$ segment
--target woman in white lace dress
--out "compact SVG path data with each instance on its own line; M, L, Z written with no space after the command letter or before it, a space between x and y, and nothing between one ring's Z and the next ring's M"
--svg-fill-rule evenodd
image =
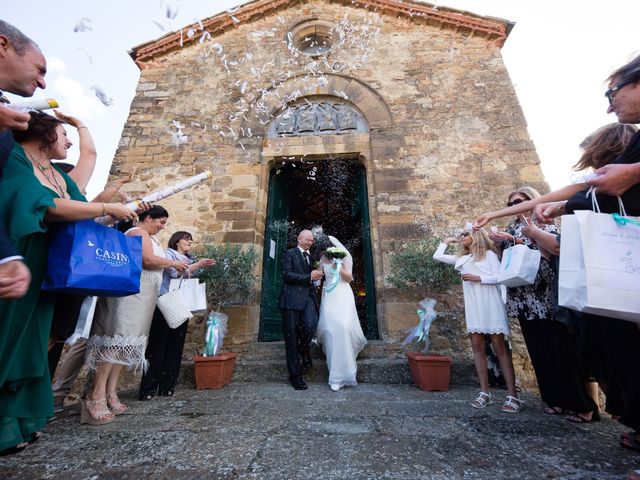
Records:
M95 372L92 388L83 402L81 412L81 423L96 425L110 423L115 416L125 412L128 408L118 400L117 385L122 368L146 369L145 349L162 279L163 268L174 268L181 272L186 270L188 266L185 262L167 259L161 246L153 236L165 228L169 213L162 206L156 205L139 215L138 226L128 229L125 235L142 237L142 270L140 282L140 292L134 295L123 297L102 297L98 299L90 336L87 345L86 361L91 371Z
M489 334L505 378L508 394L502 408L504 412L515 413L521 409L522 403L516 392L514 368L511 357L507 349L504 336L509 334L509 327L504 305L497 279L500 263L497 253L497 246L493 243L484 229L474 231L467 229L460 236L460 254L456 256L444 254L448 244L459 242L456 238L447 238L439 246L433 256L435 260L454 265L455 269L460 272L462 277L467 330L471 338L475 366L479 379L481 390L477 398L470 403L473 408L482 408L493 402L489 388L485 347L485 334Z
M351 255L335 237L329 236L332 244L348 253L343 260L338 271L338 262L323 255L321 263L325 276L325 281L323 289L317 333L317 337L325 353L329 372L329 383L331 390L336 391L347 385L356 385L357 364L356 359L359 352L363 349L367 342L364 336L357 313L354 295L349 282L353 281L352 270L353 261Z

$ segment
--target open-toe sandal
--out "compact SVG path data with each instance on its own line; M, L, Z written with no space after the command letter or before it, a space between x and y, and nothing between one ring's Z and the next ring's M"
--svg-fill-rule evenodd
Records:
M81 408L81 424L98 425L102 425L110 423L114 420L114 415L108 408L106 399L92 400L86 399L82 401Z
M600 416L598 410L594 410L592 413L590 418L584 417L585 414L577 413L572 413L565 417L565 419L573 423L583 424L584 423L591 423L595 422L600 421Z
M545 414L552 415L562 415L567 413L565 410L560 407L545 407L543 411Z
M518 413L523 407L524 402L517 397L507 395L504 403L501 409L503 412L510 413Z
M121 403L117 395L118 394L108 394L107 397L107 404L110 411L115 415L120 415L127 411L128 407L124 404Z
M480 409L484 408L488 405L493 404L491 393L480 391L477 398L473 400L470 404L473 408Z

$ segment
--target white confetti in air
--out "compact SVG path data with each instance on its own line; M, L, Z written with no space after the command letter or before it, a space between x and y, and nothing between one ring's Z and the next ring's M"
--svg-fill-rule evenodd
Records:
M104 106L112 106L114 102L112 98L107 95L102 88L96 85L95 85L90 88L94 91L94 92L96 96Z
M152 20L152 24L153 22L161 31L165 31L167 29L162 24L155 20Z
M247 81L243 81L240 86L240 92L243 96L245 92L248 85L248 83Z
M182 128L183 130L184 126L178 121L172 119L172 123L176 130L175 132L169 131L171 135L173 144L177 149L182 144L188 142L188 136L183 134Z
M92 20L89 18L83 17L75 26L73 29L74 32L79 33L80 33L88 31L92 31L94 29L87 23L91 23Z
M176 18L178 14L178 8L174 6L170 5L167 5L165 15L166 13L166 17L172 20Z
M222 54L223 50L223 48L221 44L219 43L215 43L212 45L212 49L213 48L216 50L217 54Z
M192 38L195 36L195 30L192 28L190 28L187 32L187 37L191 39Z
M323 76L320 76L318 79L318 85L322 87L326 86L328 84L328 80L327 77Z
M79 47L78 50L82 51L87 57L90 64L93 64L92 58L89 53L88 51L81 47Z
M234 24L236 24L236 25L240 23L240 21L237 17L233 16L229 17L231 18Z
M199 41L200 44L202 44L206 39L211 40L211 36L209 32L205 31L202 35Z

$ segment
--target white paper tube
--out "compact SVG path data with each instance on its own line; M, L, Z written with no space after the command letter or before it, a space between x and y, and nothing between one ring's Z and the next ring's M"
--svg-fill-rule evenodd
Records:
M202 173L186 179L176 184L151 193L139 200L126 204L126 206L132 210L137 210L140 206L142 202L154 203L195 185L212 177L212 171L206 171Z
M7 105L16 110L23 111L44 110L54 108L58 108L59 106L58 102L54 99L39 99Z

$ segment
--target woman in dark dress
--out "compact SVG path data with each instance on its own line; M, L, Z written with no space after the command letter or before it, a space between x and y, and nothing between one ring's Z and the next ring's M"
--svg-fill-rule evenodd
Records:
M149 365L141 380L139 391L139 400L150 400L157 393L161 396L173 396L178 379L184 344L188 326L188 320L174 330L169 327L160 310L156 307L152 322L145 354ZM180 261L189 264L185 276L193 276L198 270L215 264L215 260L207 258L196 261L194 257L190 254L193 238L189 232L179 230L170 237L165 254L168 259ZM160 290L160 296L168 292L171 279L178 277L178 272L173 268L165 268L163 272L163 278Z

